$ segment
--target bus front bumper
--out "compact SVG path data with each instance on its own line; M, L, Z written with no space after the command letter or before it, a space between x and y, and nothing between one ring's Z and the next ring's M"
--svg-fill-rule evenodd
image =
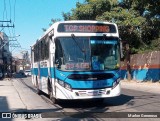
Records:
M56 99L67 99L71 100L74 99L72 100L77 99L88 99L101 98L105 98L119 96L121 93L121 85L120 83L118 84L113 88L105 88L101 89L87 90L89 89L85 90L73 90L71 91L61 86L57 83L56 86L56 96L55 94Z

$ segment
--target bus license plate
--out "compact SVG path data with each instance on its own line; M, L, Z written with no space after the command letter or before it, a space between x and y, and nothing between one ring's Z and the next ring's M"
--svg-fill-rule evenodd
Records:
M99 92L100 91L91 91L87 93L89 94L87 95L92 96L97 96Z

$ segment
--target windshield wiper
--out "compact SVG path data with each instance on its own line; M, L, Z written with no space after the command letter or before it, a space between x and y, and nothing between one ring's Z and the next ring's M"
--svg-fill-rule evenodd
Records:
M84 53L85 57L85 61L86 59L86 50L81 48L77 41L76 42L76 38L74 34L71 34L71 36L74 41L79 48L82 53Z

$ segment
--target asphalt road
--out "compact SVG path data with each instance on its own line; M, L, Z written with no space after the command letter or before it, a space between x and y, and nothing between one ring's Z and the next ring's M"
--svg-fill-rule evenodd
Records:
M13 80L13 84L17 90L21 99L21 100L25 106L25 109L19 110L17 111L19 111L42 112L42 116L46 118L52 117L56 118L56 115L62 114L60 113L59 112L71 112L73 113L64 114L70 117L82 118L85 119L86 117L90 118L95 121L100 120L119 120L126 121L131 120L129 121L136 120L136 121L141 120L146 121L159 120L159 118L127 118L131 112L131 115L135 116L139 116L139 112L152 112L147 114L147 115L151 115L154 111L157 115L157 111L159 116L160 114L160 94L151 93L133 90L122 88L122 93L120 96L112 98L105 99L101 104L98 100L90 101L92 100L78 101L79 100L71 101L61 101L60 100L58 104L53 105L46 94L38 95L36 94L36 90L33 86L31 82L31 78L30 77L24 78L20 78L20 77ZM68 118L66 118L62 116L60 120L73 120L67 117ZM91 115L90 111L91 112L97 113L99 114ZM115 113L108 114L108 112L113 112ZM109 119L108 118L112 115L113 115L113 117ZM117 119L113 118L114 116L117 117ZM80 114L77 112L81 112ZM86 112L86 114L84 113L82 112Z

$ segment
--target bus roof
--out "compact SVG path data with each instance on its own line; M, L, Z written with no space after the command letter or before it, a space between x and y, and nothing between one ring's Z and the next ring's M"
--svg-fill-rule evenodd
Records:
M71 20L69 21L62 21L56 22L49 27L44 33L41 37L40 35L40 38L36 41L38 41L42 38L44 37L51 31L55 28L58 27L59 24L64 23L64 24L67 23L91 23L104 24L111 24L117 26L115 23L105 21L101 21L87 20ZM33 45L34 47L34 44Z

